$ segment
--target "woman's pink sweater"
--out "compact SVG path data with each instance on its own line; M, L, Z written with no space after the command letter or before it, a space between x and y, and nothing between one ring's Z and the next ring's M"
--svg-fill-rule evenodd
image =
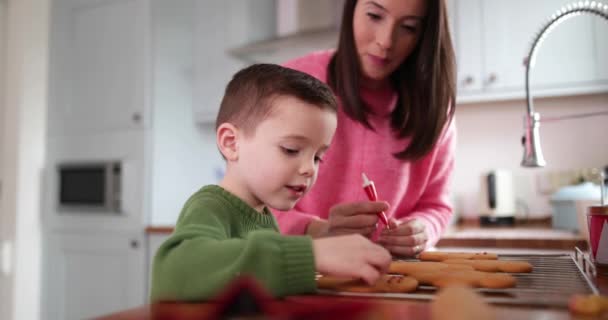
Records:
M339 203L367 200L366 195L362 188L361 173L365 173L375 184L379 199L387 201L391 206L386 215L400 220L414 218L419 218L425 223L429 241L427 246L434 246L448 223L452 214L449 193L450 182L453 169L456 133L453 120L433 149L421 159L413 162L398 160L392 154L402 150L409 144L409 139L395 139L390 124L389 114L396 104L397 94L391 89L376 91L362 89L362 97L375 113L369 119L375 131L370 130L345 115L340 108L338 115L338 126L331 145L320 166L317 181L308 194L298 202L295 208L287 212L274 211L283 234L304 234L309 223L315 217L327 219L330 208ZM334 51L322 51L313 53L289 62L285 66L308 73L327 83L327 66Z

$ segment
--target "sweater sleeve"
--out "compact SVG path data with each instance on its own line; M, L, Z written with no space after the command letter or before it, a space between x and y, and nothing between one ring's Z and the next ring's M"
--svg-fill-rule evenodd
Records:
M428 238L427 247L433 247L438 241L446 227L453 213L451 203L449 198L452 175L454 163L456 140L455 120L453 119L442 138L438 143L434 161L431 171L428 184L422 196L411 214L407 218L420 218L425 225Z
M315 292L315 271L311 237L305 236L284 236L273 230L258 230L250 232L245 238L230 238L227 228L217 216L205 215L204 221L179 225L174 234L159 247L153 262L151 293L151 301L198 301L208 299L212 297L239 275L251 275L257 280L272 294L277 297L288 295Z

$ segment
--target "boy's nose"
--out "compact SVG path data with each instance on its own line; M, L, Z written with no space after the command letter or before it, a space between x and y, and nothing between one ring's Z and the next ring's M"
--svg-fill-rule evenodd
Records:
M315 160L311 161L303 161L300 167L300 174L306 176L313 176L316 169L316 165L314 161Z

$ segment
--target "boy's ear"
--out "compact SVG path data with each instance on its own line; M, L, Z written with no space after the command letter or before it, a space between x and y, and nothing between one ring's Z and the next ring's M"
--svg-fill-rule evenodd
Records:
M229 123L222 123L216 131L216 142L218 147L220 151L227 161L236 161L238 158L238 147L237 143L239 130L235 126Z

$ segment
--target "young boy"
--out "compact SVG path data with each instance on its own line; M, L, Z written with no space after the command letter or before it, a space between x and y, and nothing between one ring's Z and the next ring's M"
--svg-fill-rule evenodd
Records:
M388 251L359 235L352 235L312 240L309 236L284 236L279 233L276 221L269 209L288 210L313 186L323 154L329 146L337 126L336 101L330 89L323 83L304 73L272 64L258 64L246 68L235 74L226 89L216 123L216 143L226 162L226 173L219 185L208 185L199 190L186 202L178 219L174 233L157 251L153 265L151 301L191 301L209 299L240 274L254 276L274 297L315 292L315 271L330 275L361 278L372 284L388 267L391 257Z

